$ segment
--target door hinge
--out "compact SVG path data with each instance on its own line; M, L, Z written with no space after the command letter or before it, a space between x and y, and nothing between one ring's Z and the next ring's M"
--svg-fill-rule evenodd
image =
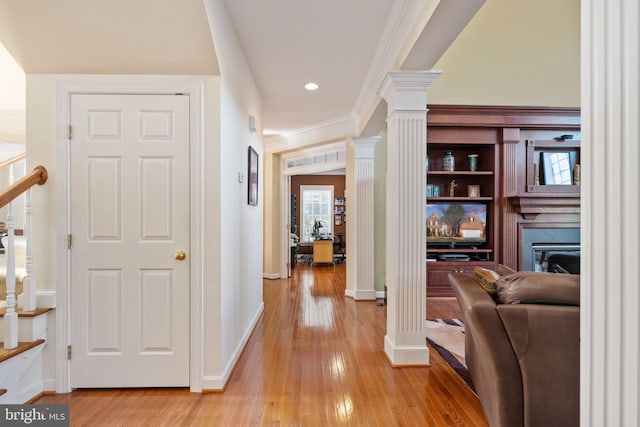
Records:
M67 125L65 133L67 141L72 139L72 127L71 125Z
M286 265L288 269L289 268L290 268L291 265L288 261Z
M72 352L72 346L70 345L68 345L67 350L67 360L71 360Z
M71 249L72 245L72 236L73 235L69 234L67 236L67 249Z

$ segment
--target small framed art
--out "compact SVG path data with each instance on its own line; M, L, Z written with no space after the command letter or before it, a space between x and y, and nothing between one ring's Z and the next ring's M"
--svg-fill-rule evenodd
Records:
M248 153L248 204L252 206L258 206L258 177L259 179L258 170L259 156L253 147L249 146Z
M468 197L473 198L481 197L480 196L480 186L478 185L468 185Z

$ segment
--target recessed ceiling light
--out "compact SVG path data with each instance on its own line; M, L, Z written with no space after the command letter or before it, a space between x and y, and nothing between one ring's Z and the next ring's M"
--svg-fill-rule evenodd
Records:
M317 90L319 87L316 83L310 82L304 86L306 90L312 91Z

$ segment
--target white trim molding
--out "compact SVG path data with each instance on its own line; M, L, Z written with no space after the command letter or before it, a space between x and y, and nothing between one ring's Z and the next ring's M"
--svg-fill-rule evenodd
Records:
M189 96L190 121L189 130L191 136L190 149L190 182L191 200L190 269L191 282L190 287L190 391L201 392L202 366L204 340L203 329L204 316L203 297L203 263L204 249L202 235L204 216L203 211L203 161L204 139L203 135L204 111L204 78L184 76L65 76L44 76L56 80L56 120L57 160L56 167L59 172L57 182L56 195L60 208L57 214L57 236L66 236L70 231L69 182L69 144L64 130L69 122L71 107L70 102L72 94L90 93L95 94L170 94L181 93ZM70 392L70 364L67 358L67 347L70 343L70 276L69 272L70 254L63 238L57 240L56 247L57 271L57 293L53 296L57 299L56 322L56 349L55 354L56 364L56 392L61 393Z
M378 90L387 75L388 70L398 68L402 63L415 43L418 36L424 29L429 18L440 1L436 0L405 0L394 2L390 12L390 16L384 29L369 69L361 88L354 109L354 114L358 121L360 133L364 128L380 100L378 96Z
M382 137L368 137L352 138L351 142L354 152L354 184L350 192L349 211L355 220L355 224L347 235L347 259L356 259L349 266L356 270L347 275L347 281L345 294L357 300L375 300L374 265L374 170L374 156L375 146Z
M357 128L357 122L355 116L350 114L328 121L307 127L298 129L282 135L265 137L264 141L264 145L265 152L279 152L304 148L323 142L334 141L334 140L343 139L347 136L356 134Z
M581 161L583 168L581 203L581 240L583 248L581 262L580 363L580 426L640 426L638 399L640 387L640 317L638 307L640 300L638 252L640 229L637 218L640 207L639 182L640 136L638 118L640 114L639 83L639 42L640 14L637 0L582 0L581 7L581 123L582 140Z
M429 361L429 351L426 345L425 319L426 315L426 269L424 258L426 243L424 214L425 192L427 90L439 76L441 72L427 71L389 72L379 92L387 102L388 109L386 207L386 261L385 265L387 289L387 330L384 347L387 356L393 366L412 365L427 365Z
M203 392L218 392L223 391L245 347L264 311L264 301L258 309L245 332L241 340L230 358L221 375L211 376L203 376L201 383Z

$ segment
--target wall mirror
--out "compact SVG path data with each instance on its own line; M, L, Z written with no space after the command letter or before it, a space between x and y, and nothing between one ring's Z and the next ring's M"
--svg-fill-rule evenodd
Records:
M573 185L573 165L575 161L575 154L571 152L566 152L554 151L552 152L545 152L541 153L541 162L542 176L544 181L544 185Z

